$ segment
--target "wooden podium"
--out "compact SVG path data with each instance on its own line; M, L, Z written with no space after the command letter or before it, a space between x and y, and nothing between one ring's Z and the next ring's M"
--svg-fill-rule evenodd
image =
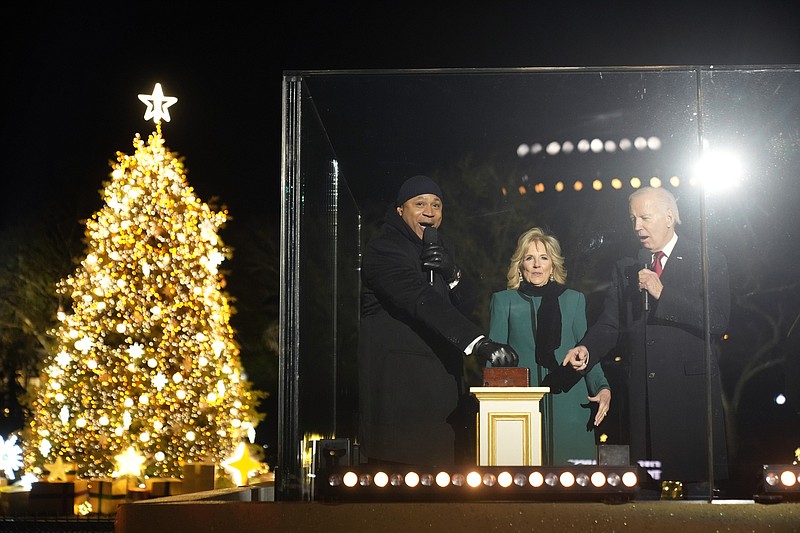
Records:
M551 390L547 387L529 387L529 368L485 368L484 373L484 387L470 387L470 392L475 395L479 402L478 427L478 465L483 466L538 466L542 464L542 424L540 406L541 398Z

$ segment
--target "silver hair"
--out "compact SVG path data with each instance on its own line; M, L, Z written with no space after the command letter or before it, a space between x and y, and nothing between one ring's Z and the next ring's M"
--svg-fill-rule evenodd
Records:
M655 202L663 208L665 212L669 210L672 210L674 218L676 224L681 224L678 206L675 198L671 192L663 188L657 187L642 187L629 195L629 203L636 197L649 193L653 195Z

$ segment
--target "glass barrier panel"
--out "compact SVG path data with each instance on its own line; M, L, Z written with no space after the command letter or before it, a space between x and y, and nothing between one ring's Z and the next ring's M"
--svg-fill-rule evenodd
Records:
M793 178L798 168L797 116L800 93L796 72L790 68L717 70L678 67L654 68L298 72L286 77L287 95L302 92L302 98L286 98L285 182L284 233L282 395L282 466L287 484L278 486L288 500L308 496L307 468L313 470L314 447L304 440L314 434L339 454L343 445L349 461L360 462L357 357L361 252L394 207L395 195L406 177L427 174L443 189L442 233L454 243L457 264L476 285L476 305L468 317L485 334L489 334L491 296L506 289L509 263L520 234L537 225L559 239L569 288L584 294L588 326L607 319L605 300L618 259L639 267L642 230L633 231L629 195L645 185L672 192L679 208L678 243L663 281L669 292L669 270L675 280L681 260L688 265L672 293L695 287L686 301L665 295L660 314L639 330L644 302L633 284L619 313L621 337L600 363L613 394L609 413L594 433L595 444L631 444L631 458L651 474L651 486L658 493L661 481L673 481L682 456L697 457L692 482L710 479L734 495L754 491L751 468L797 447L798 416L797 401L797 359L790 349L796 314L789 258L796 255L791 214L798 201ZM719 196L704 186L707 156L715 149L730 146L746 159L744 180L733 196ZM720 407L710 411L725 418L728 439L710 431L704 391L709 383L715 392L721 372ZM466 356L463 379L466 386L482 385L482 367ZM585 451L559 458L556 439L552 460L593 461ZM717 296L726 292L720 271L728 270L731 310ZM777 421L781 429L750 431ZM629 281L638 269L618 270ZM728 443L728 454L707 445Z

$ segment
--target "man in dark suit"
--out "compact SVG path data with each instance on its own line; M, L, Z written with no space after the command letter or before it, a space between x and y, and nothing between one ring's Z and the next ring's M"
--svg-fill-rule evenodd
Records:
M612 276L612 284L606 294L602 313L578 345L568 353L563 363L581 371L590 368L617 346L627 358L629 399L628 414L629 442L632 460L661 461L661 480L682 481L685 496L701 498L708 493L708 463L704 297L701 261L701 246L674 231L680 220L677 203L670 192L661 188L641 188L629 197L629 209L632 228L643 247L640 259L626 258L616 262ZM730 298L727 264L724 256L709 251L709 324L713 344L729 324ZM717 481L727 480L727 452L719 370L716 353L711 353L711 384L714 473Z
M449 466L458 463L475 462L475 414L466 412L469 398L463 379L463 357L473 355L496 366L516 366L519 358L511 347L490 341L467 316L475 300L473 286L455 262L452 243L437 231L443 220L443 195L438 185L426 176L415 176L405 181L398 192L395 204L388 210L380 231L365 247L361 268L362 277L361 316L358 354L361 449L371 463L394 463Z

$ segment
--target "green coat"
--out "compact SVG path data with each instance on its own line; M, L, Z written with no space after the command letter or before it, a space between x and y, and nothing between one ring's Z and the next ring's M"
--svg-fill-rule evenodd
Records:
M604 388L610 388L600 365L595 365L583 380L584 386L579 382L569 392L557 394L546 394L542 404L543 422L543 463L554 465L566 465L578 460L592 460L596 458L594 432L586 429L592 415L587 397L595 395ZM538 386L548 372L546 368L538 366L535 361L535 338L531 321L541 302L541 297L529 297L516 290L505 290L493 294L490 309L491 319L489 336L493 341L510 344L520 356L519 366L531 369L531 386ZM587 330L585 296L576 290L567 289L558 297L562 318L561 346L555 351L556 361L562 361L569 349L575 346Z

